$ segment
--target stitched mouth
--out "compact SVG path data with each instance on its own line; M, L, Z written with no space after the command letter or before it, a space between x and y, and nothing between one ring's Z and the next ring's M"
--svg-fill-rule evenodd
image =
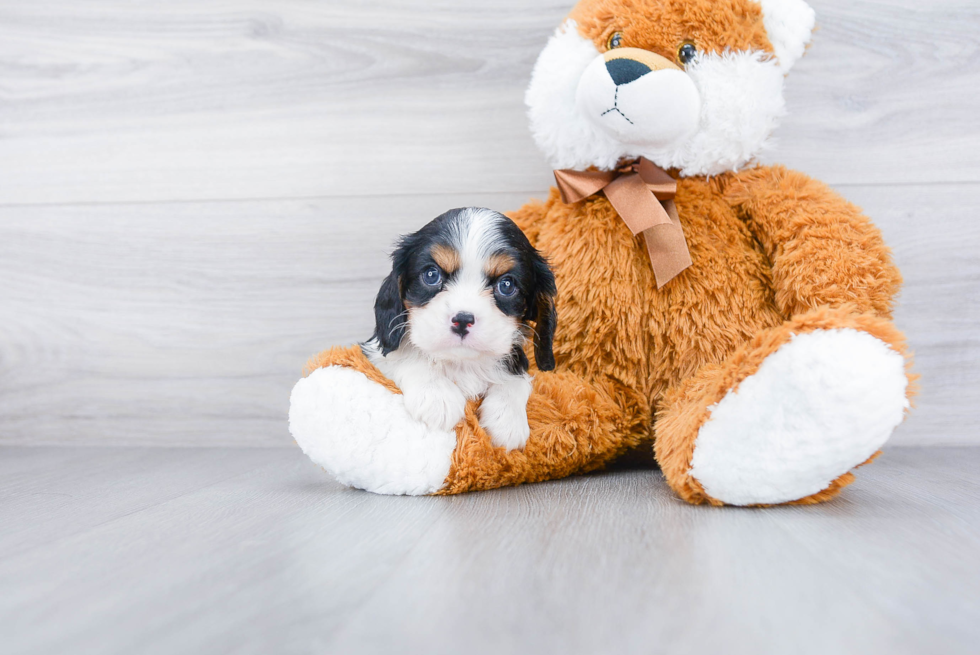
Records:
M614 105L610 108L599 115L603 117L612 112L616 112L625 120L632 125L634 125L633 121L628 118L618 107L618 94L619 86L617 86L615 90L614 99Z

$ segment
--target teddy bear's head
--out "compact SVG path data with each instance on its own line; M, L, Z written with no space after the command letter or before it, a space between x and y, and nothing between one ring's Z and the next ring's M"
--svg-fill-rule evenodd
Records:
M682 175L711 175L743 167L763 149L784 110L783 85L784 75L803 54L814 27L814 11L802 0L582 0L552 37L536 64L526 96L534 139L555 168L613 170L622 159L642 156L665 168L678 168Z

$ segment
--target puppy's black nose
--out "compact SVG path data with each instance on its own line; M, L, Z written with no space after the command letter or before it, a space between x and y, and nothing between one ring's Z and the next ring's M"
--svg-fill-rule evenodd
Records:
M468 329L475 323L475 318L473 314L468 312L458 312L452 319L452 331L462 337L468 333Z
M616 58L606 62L607 71L617 86L630 83L650 72L651 68L645 64L628 58Z

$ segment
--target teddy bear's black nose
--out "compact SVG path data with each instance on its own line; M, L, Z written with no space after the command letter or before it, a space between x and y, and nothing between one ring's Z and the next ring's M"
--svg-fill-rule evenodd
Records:
M635 80L652 71L650 67L638 61L626 58L615 58L605 63L608 72L614 82L617 86L627 84Z

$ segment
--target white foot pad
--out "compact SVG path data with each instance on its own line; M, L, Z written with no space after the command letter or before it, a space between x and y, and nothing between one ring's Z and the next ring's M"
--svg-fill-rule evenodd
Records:
M291 433L305 454L344 484L382 494L422 495L433 493L442 487L449 472L451 457L456 445L455 431L434 431L408 415L402 395L394 394L357 371L339 366L318 369L297 383L291 393L289 419Z
M730 392L711 409L711 418L702 426L697 439L690 472L710 496L732 505L775 504L799 499L826 489L830 482L865 461L885 443L909 406L906 396L907 381L903 357L885 343L864 332L851 329L835 329L797 335L767 358L756 373L742 381L736 393Z

